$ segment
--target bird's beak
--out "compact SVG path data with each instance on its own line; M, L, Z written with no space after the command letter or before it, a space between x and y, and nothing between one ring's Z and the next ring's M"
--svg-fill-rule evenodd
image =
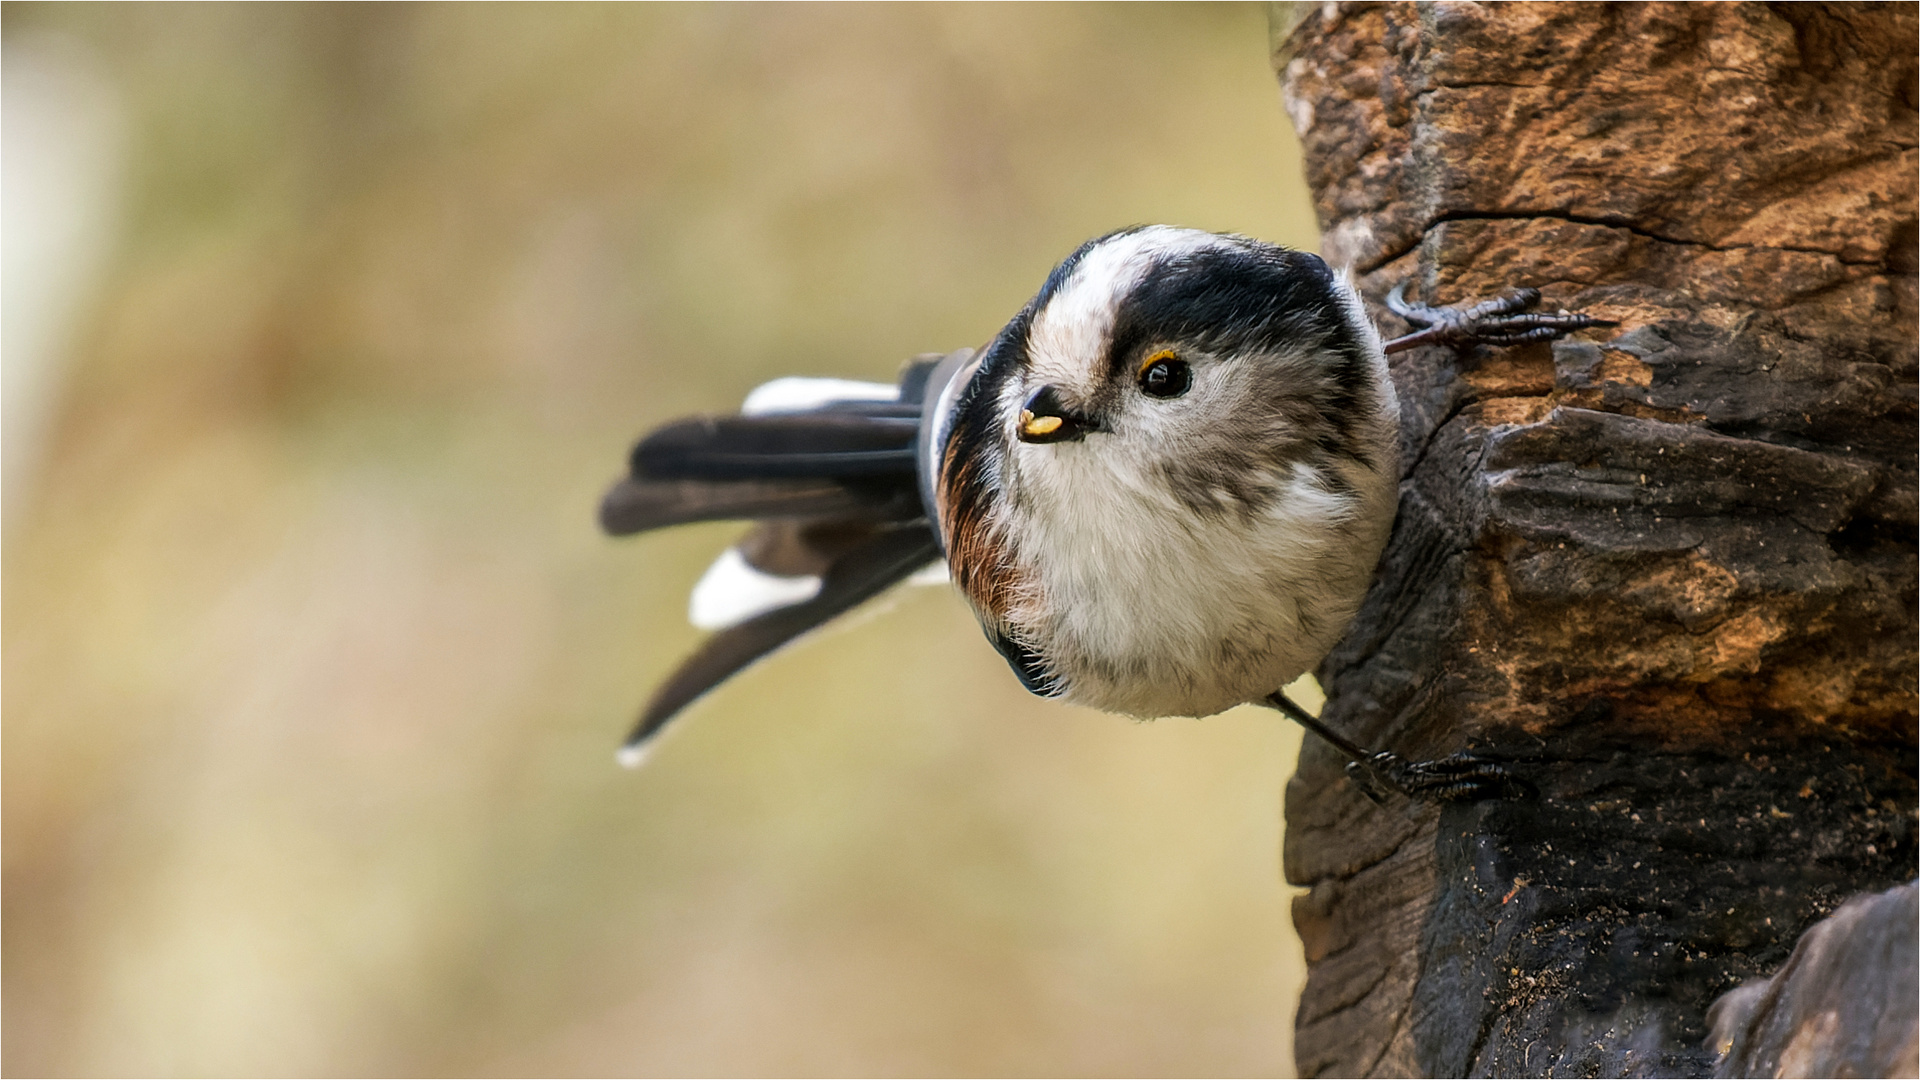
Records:
M1090 431L1098 429L1098 425L1090 418L1065 406L1056 390L1051 385L1041 387L1027 399L1019 419L1019 438L1026 443L1050 443L1081 440Z

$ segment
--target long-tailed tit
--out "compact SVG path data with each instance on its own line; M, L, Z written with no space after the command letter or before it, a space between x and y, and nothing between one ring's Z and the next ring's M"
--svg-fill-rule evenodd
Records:
M1434 799L1496 794L1515 788L1501 768L1468 755L1415 764L1364 749L1324 726L1278 691L1327 655L1357 611L1394 520L1398 481L1398 410L1385 353L1416 344L1542 340L1599 322L1581 315L1522 314L1537 292L1456 310L1407 304L1397 290L1389 303L1422 330L1384 345L1351 284L1316 256L1237 236L1150 225L1090 240L1053 270L1038 293L986 346L910 362L898 385L783 378L753 391L738 415L677 420L643 438L600 509L603 527L617 535L701 520L752 519L761 523L721 557L693 591L692 620L717 632L657 690L621 753L631 765L675 713L753 661L943 558L990 640L1030 692L1137 717L1202 716L1254 701L1281 709L1343 750L1361 784Z

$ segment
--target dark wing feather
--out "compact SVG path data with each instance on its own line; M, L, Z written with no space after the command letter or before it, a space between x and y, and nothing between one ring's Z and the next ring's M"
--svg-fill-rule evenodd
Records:
M599 510L604 530L617 536L696 521L773 518L907 522L923 517L912 460L919 419L905 406L888 402L841 402L811 412L762 416L701 417L673 422L644 437L630 454L631 473L608 490Z
M762 521L740 538L734 547L749 566L766 574L789 577L804 576L823 577L837 561L882 533L897 527L894 523L857 521L841 519L806 521L779 519Z
M883 477L913 477L913 446L919 423L917 418L825 411L764 416L702 417L670 423L650 434L635 447L630 462L634 478L666 480L852 479Z
M755 661L879 593L940 557L933 531L922 524L889 529L844 553L827 569L820 592L811 600L763 614L714 635L657 690L623 747L623 755L633 756L682 708Z
M881 481L840 482L810 479L713 481L693 480L655 480L630 477L618 481L604 496L599 512L601 527L611 535L626 535L667 526L705 521L774 518L803 520L908 521L922 516L918 491L900 484Z

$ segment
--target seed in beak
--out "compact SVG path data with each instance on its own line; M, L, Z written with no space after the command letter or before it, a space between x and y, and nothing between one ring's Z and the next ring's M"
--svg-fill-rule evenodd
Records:
M1029 396L1019 416L1018 437L1026 443L1049 443L1075 441L1084 438L1088 431L1097 429L1097 424L1087 416L1067 406L1053 386L1043 386Z
M1023 410L1021 417L1021 433L1028 438L1041 438L1052 434L1060 428L1064 421L1060 416L1036 416L1031 410Z

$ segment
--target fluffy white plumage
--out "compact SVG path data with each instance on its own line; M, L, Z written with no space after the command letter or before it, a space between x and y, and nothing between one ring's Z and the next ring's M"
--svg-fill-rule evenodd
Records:
M1018 584L1004 610L984 612L1041 659L1066 700L1136 716L1207 715L1268 695L1310 669L1337 642L1359 605L1392 522L1396 500L1397 408L1378 336L1347 279L1330 278L1320 309L1342 339L1356 342L1365 355L1363 415L1353 419L1369 459L1275 460L1255 481L1273 494L1242 512L1197 513L1193 495L1173 489L1167 462L1238 456L1260 460L1259 448L1233 445L1250 433L1274 431L1283 402L1259 395L1318 394L1329 360L1320 341L1265 342L1257 350L1210 350L1204 342L1164 340L1191 369L1191 387L1174 398L1156 399L1139 392L1117 352L1140 346L1116 341L1116 328L1147 277L1203 253L1247 242L1189 230L1154 227L1108 239L1087 252L1034 314L1024 342L1024 363L994 388L1002 448L979 474L995 492L989 527ZM1097 416L1097 429L1082 440L1034 443L1019 438L1023 403L1043 387ZM1234 491L1207 492L1225 505Z
M1206 248L1221 239L1215 234L1166 226L1152 226L1108 239L1086 253L1072 271L1072 277L1035 313L1028 337L1028 359L1035 386L1063 379L1085 383L1095 365L1105 359L1122 303L1157 265Z

